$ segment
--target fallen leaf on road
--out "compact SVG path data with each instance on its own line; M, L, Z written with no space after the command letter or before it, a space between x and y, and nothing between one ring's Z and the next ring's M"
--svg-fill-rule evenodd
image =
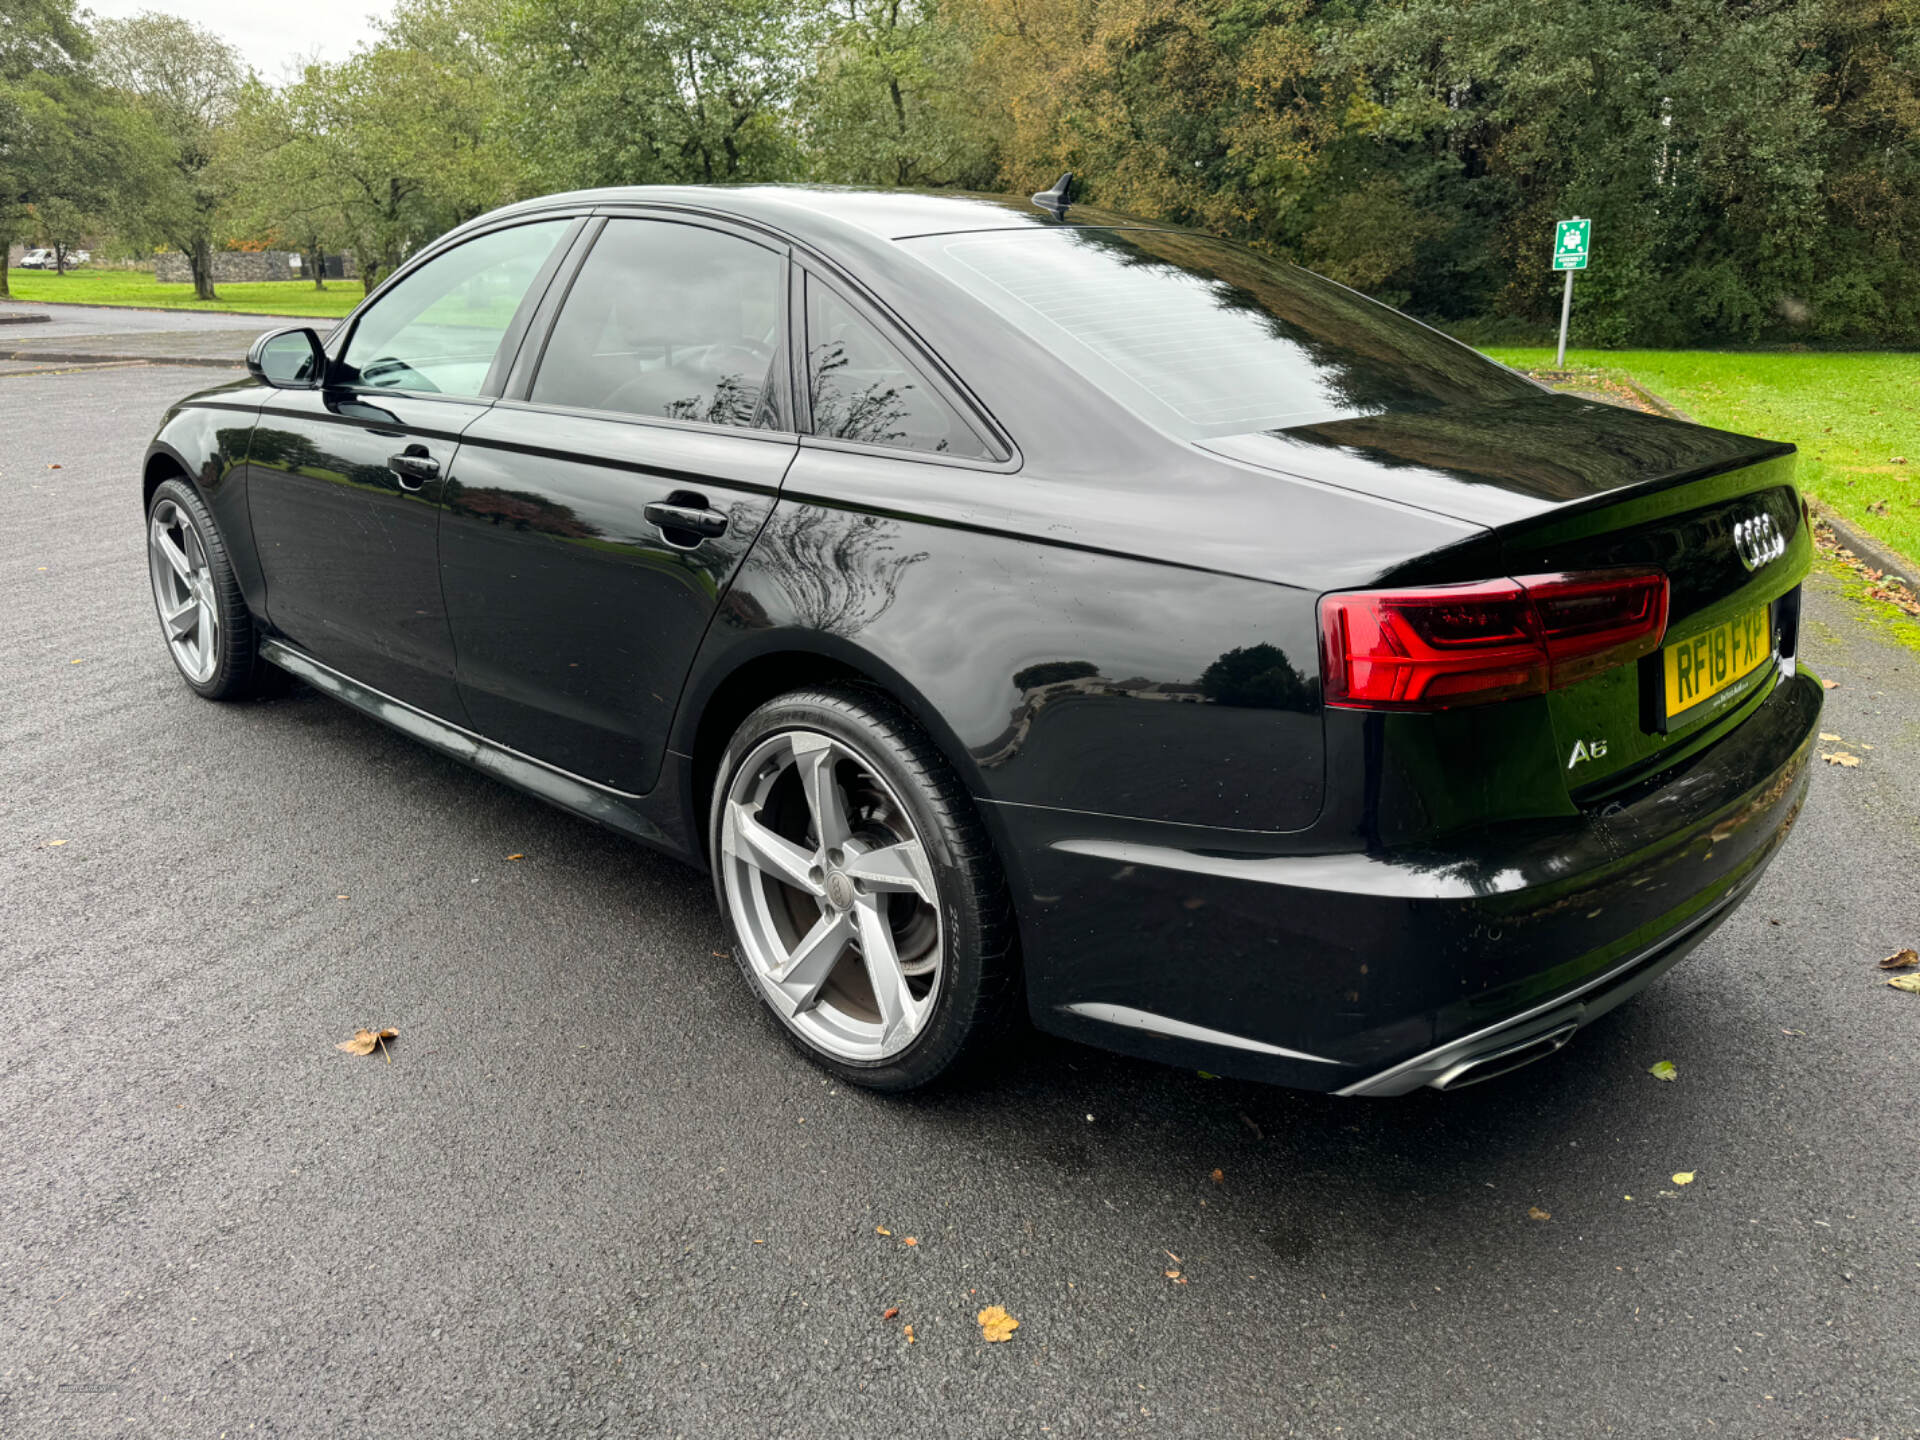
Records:
M397 1037L398 1031L392 1027L377 1031L363 1028L356 1031L352 1039L337 1044L336 1049L358 1056L370 1055L378 1045L390 1064L390 1053L386 1052L385 1040Z
M1838 688L1839 682L1823 679L1822 678L1821 683L1824 689L1830 690L1834 688Z
M1020 1322L1009 1314L1003 1307L996 1305L979 1310L976 1319L982 1330L984 1340L989 1343L997 1343L1009 1340Z
M1163 1250L1163 1254L1167 1255L1168 1259L1176 1265L1183 1264L1181 1257L1168 1250Z
M883 1313L883 1320L891 1320L895 1318L899 1315L899 1307L889 1307Z
M520 853L515 853L507 856L507 860L512 861L519 861L525 858L524 854Z
M909 1236L902 1239L902 1245L909 1247L917 1247L919 1243L917 1237Z
M1895 970L1909 968L1920 965L1920 953L1911 946L1883 959L1878 963L1881 970Z
M68 841L64 839L55 839L44 843L43 848L58 848L66 845Z
M880 1226L875 1226L876 1233L882 1236L891 1236L892 1232L887 1228Z
M1167 1278L1176 1284L1185 1285L1189 1283L1186 1277L1179 1270L1169 1270L1165 1272Z
M1695 1176L1695 1172L1675 1172L1671 1178L1673 1183L1678 1186L1683 1186L1693 1183Z
M1920 975L1890 977L1886 983L1891 987L1912 993L1920 994Z
M1824 742L1841 742L1843 737L1835 733L1827 732L1820 732L1818 738Z
M49 470L58 470L64 468L59 464L49 464L46 468Z
M1550 1212L1536 1206L1530 1206L1528 1212L1528 1219L1536 1221L1546 1221L1551 1219Z
M1217 1168L1211 1172L1210 1179L1217 1185L1223 1185L1225 1177L1223 1169Z
M1673 1081L1677 1075L1677 1070L1673 1062L1663 1060L1649 1067L1649 1072L1654 1078L1664 1081Z
M1805 1038L1806 1032L1802 1030L1782 1028L1781 1032L1784 1036Z
M1829 764L1838 765L1844 768L1855 768L1861 763L1858 757L1847 752L1822 752L1820 757Z
M904 1327L904 1335L907 1343L911 1345L916 1343L914 1328L911 1323Z

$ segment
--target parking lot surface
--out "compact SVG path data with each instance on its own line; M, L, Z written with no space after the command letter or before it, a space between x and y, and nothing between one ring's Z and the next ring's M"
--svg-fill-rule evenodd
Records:
M1870 634L1829 577L1812 581L1805 658L1834 682L1825 727L1859 766L1819 765L1799 829L1748 904L1670 977L1545 1062L1469 1091L1372 1103L1299 1096L1034 1040L997 1072L946 1094L884 1100L832 1083L790 1051L743 987L703 878L449 762L299 686L265 703L209 705L177 681L150 610L137 477L144 445L169 400L232 370L19 367L0 375L0 477L13 507L0 563L0 1075L0 1435L61 1436L1663 1436L1905 1437L1920 1434L1919 996L1887 988L1874 962L1920 939L1920 654ZM390 1062L334 1049L360 1025L397 1027ZM1021 1322L1008 1343L984 1344L975 1313L996 1304Z

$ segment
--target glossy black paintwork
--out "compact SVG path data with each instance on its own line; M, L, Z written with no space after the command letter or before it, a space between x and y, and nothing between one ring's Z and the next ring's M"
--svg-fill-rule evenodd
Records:
M709 685L756 657L804 646L881 676L946 743L977 795L1012 804L1051 806L1256 830L1289 830L1308 824L1320 807L1318 684L1310 606L1301 595L1243 579L785 498L743 568L704 647L683 712L685 750ZM926 467L907 460L803 448L788 477L787 497L824 490L892 495L897 506L927 483Z
M458 660L465 711L474 729L526 754L624 793L653 789L681 688L717 604L774 505L774 496L798 446L794 436L740 429L656 424L502 404L465 431L439 531L439 576ZM653 501L716 509L727 517L727 529L715 538L662 530L642 514Z
M252 535L266 578L265 617L276 630L318 660L402 701L464 724L455 675L452 637L438 573L441 501L463 430L487 411L485 402L448 397L324 390L272 390L248 451L247 478ZM391 456L410 452L439 463L440 475L412 489L389 464Z
M1792 447L1567 396L1545 393L1501 403L1406 411L1206 441L1207 447L1223 454L1488 526L1507 525L1630 487L1646 488L1717 473L1793 452Z
M1163 1060L1316 1088L1337 1089L1398 1060L1551 998L1641 953L1743 884L1776 853L1804 798L1822 690L1803 673L1778 687L1749 722L1648 789L1563 819L1493 825L1446 843L1317 853L1297 840L1284 846L1142 826L1099 832L1082 818L1041 810L996 811L1028 870L1029 988L1056 1006L1050 1024L1068 1033ZM1253 1035L1336 1061L1330 1066L1156 1038L1079 1019L1060 1006L1091 1002L1122 1003L1238 1035ZM1363 787L1385 758L1362 737L1353 754L1337 746L1334 764ZM1161 964L1092 965L1087 959L1144 952L1164 957Z
M258 615L264 607L264 589L250 535L244 463L258 411L266 392L253 380L238 380L198 392L167 410L143 466L143 506L161 480L175 474L190 478L212 511L229 549L248 606Z
M997 198L752 189L596 192L507 211L583 217L497 361L491 395L472 401L227 385L172 411L150 456L149 487L171 466L203 485L277 656L327 690L544 797L700 864L717 717L823 668L883 685L920 719L980 805L1017 897L1031 1014L1047 1028L1205 1068L1333 1089L1518 1002L1578 982L1735 888L1777 848L1802 789L1819 687L1771 668L1722 715L1669 736L1643 724L1634 674L1479 712L1382 716L1320 707L1316 606L1325 590L1618 563L1657 562L1675 576L1675 635L1760 601L1784 612L1809 553L1784 447L1550 396L1459 414L1387 416L1197 448L1146 425L903 251L893 237L947 228L1052 226L1052 218ZM763 234L861 300L1006 454L983 462L905 455L800 436L610 418L525 404L542 334L599 216L659 211ZM1329 1060L1311 1064L1092 1020L1068 1006L1121 1005ZM1752 576L1728 570L1728 526L1763 508L1789 537L1788 554ZM643 516L648 503L696 497L729 516L723 537L668 536ZM1569 778L1563 746L1596 723L1616 733L1619 766ZM383 459L410 442L442 461L442 481L404 493Z

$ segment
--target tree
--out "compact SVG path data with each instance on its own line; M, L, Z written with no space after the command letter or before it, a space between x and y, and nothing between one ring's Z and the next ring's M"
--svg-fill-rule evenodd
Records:
M407 0L383 26L382 39L338 64L309 64L298 80L277 90L255 84L242 93L232 127L234 163L247 176L237 222L247 235L301 249L319 281L321 252L349 248L369 290L423 242L476 215L520 197L527 190L528 163L506 125L515 100L496 41L500 24L495 0Z
M80 86L81 72L90 55L90 42L69 0L0 0L0 297L9 296L7 251L33 226L33 203L50 195L47 167L60 137L48 132L58 129L67 117L62 97L71 100Z
M97 23L95 72L103 84L122 95L146 127L142 173L119 190L116 207L120 227L131 236L161 239L187 255L197 298L215 299L211 258L234 183L231 172L220 164L219 132L232 115L246 77L237 50L209 32L179 17L147 12L128 19L105 19Z
M325 256L349 246L339 198L301 144L289 90L276 90L255 79L244 86L222 141L237 182L231 224L239 234L296 252L316 290L325 290Z
M826 33L799 92L797 115L812 174L839 183L986 188L992 185L999 164L993 128L979 124L981 107L968 82L973 59L968 35L943 12L938 0L843 0L826 11Z
M800 169L800 152L787 114L817 29L818 0L530 0L508 11L499 31L503 50L524 85L516 130L544 184L555 188L638 183L711 183L792 178Z
M279 92L273 121L280 137L267 165L253 210L272 214L271 225L338 242L352 250L368 290L422 244L452 226L514 198L518 164L488 120L489 101L476 108L469 86L429 55L382 44L335 65L309 65L301 80Z
M1339 106L1317 71L1317 38L1307 0L964 0L976 33L975 66L989 112L1004 135L1003 179L1010 189L1031 192L1073 168L1090 203L1199 225L1273 246L1289 228L1298 229L1297 202L1326 142L1338 131Z

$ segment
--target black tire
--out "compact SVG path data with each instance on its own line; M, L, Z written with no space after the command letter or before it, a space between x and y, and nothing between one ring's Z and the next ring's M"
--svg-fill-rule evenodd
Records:
M150 497L147 514L150 529L156 512L170 504L192 525L205 555L218 621L212 672L202 679L190 674L169 642L168 651L183 681L203 698L226 701L249 697L261 691L266 664L258 657L259 634L233 569L228 551L210 511L192 484L176 477L162 482ZM166 626L162 619L162 635L166 639ZM156 595L156 617L160 612Z
M1020 988L1013 913L1003 872L973 803L942 754L902 708L883 692L865 685L836 683L787 693L759 707L742 722L720 759L710 806L709 835L716 898L733 934L732 952L750 988L792 1043L807 1057L849 1083L880 1091L907 1092L964 1071L1018 1030ZM880 1061L856 1062L834 1055L797 1030L768 1000L731 913L721 839L724 802L743 761L769 737L793 729L823 732L850 747L876 771L906 808L931 865L943 928L943 960L932 1011L909 1047Z

